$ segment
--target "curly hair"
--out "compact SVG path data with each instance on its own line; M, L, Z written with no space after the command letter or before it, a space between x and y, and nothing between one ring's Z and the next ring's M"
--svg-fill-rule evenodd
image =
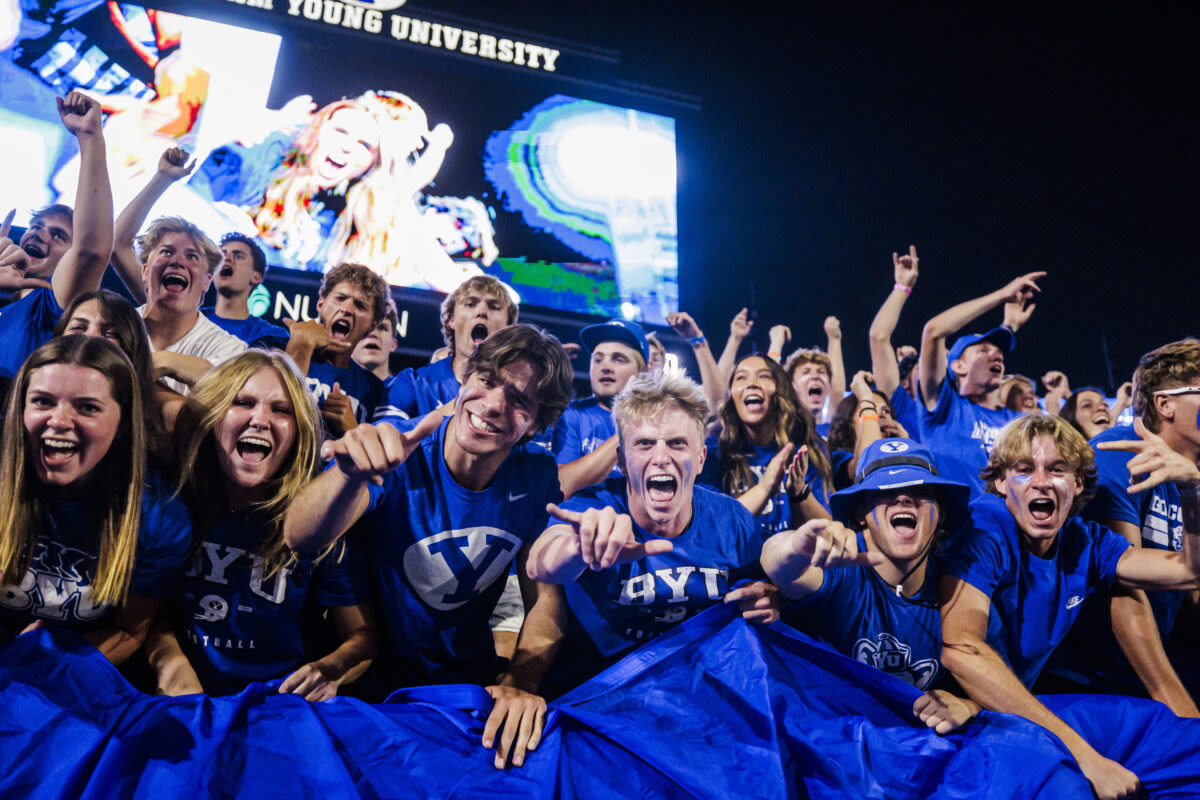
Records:
M384 317L390 297L390 291L387 283L380 275L364 265L352 263L341 263L325 273L319 291L319 296L322 300L340 284L347 283L363 292L372 304L372 327Z
M573 373L569 358L556 337L529 324L515 324L498 331L480 344L468 360L463 383L476 373L488 376L498 375L501 369L519 358L527 359L536 369L538 374L534 395L539 402L535 423L524 439L555 424L571 401Z
M472 277L464 281L444 299L440 307L440 319L444 341L453 357L455 350L453 319L457 305L469 292L476 291L499 300L505 303L507 322L510 326L517 321L519 309L503 282L492 276L483 275Z

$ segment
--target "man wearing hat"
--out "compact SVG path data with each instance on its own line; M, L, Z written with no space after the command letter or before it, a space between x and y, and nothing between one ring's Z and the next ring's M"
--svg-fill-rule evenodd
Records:
M1039 288L1035 282L1046 272L1033 272L1017 278L999 290L952 307L928 321L923 329L919 368L919 391L927 413L921 416L921 439L933 453L942 475L970 485L973 495L981 494L985 488L979 476L1001 427L1021 413L1004 408L997 391L1005 373L1005 357L1015 346L1014 332L1029 318L1035 305L1026 303ZM947 351L946 338L987 312L1002 304L1006 307L1004 324L985 333L961 335Z
M862 456L854 485L830 496L833 520L811 520L798 530L778 533L765 542L761 559L762 567L791 605L783 614L784 621L823 640L840 653L894 675L923 690L932 690L947 673L941 666L941 625L938 608L939 565L935 551L943 531L953 531L968 520L969 486L939 476L928 449L909 439L889 438L871 443ZM940 690L920 698L914 709L923 722L945 734L978 711L978 705Z
M640 324L622 319L612 319L607 322L584 328L580 333L581 342L591 353L589 374L593 395L573 401L564 413L554 431L552 448L559 466L559 480L565 497L570 497L577 489L599 483L607 477L621 477L617 463L617 431L612 416L612 401L621 392L632 377L646 370L649 344Z

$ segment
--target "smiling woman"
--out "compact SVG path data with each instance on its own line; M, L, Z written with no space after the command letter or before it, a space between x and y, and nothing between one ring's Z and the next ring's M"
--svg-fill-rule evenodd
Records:
M10 639L32 623L65 627L82 633L117 664L141 646L158 602L178 578L190 539L190 522L181 504L169 498L158 478L146 469L146 435L138 378L128 358L110 342L100 338L69 336L53 340L35 351L17 375L9 401L0 466L0 576L0 640Z
M365 668L374 651L374 637L362 590L350 567L356 562L345 544L318 554L293 554L283 542L282 521L293 498L316 472L319 435L318 410L294 364L283 354L251 350L213 369L197 382L175 425L176 448L180 456L181 492L196 513L198 541L190 569L173 601L170 625L157 626L147 645L148 657L157 672L160 692L173 695L201 692L224 695L242 690L249 682L284 678L279 691L298 693L313 701L331 697ZM321 615L326 608L337 630L340 645L330 653L315 653L310 645L320 634Z

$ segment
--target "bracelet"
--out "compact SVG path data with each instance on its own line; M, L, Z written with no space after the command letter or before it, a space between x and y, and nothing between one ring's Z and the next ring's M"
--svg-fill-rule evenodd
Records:
M868 420L873 420L879 423L880 419L879 414L870 412L864 414L860 414L859 418L860 424Z
M768 351L767 354L768 357L776 361L781 360L781 352L777 351Z
M897 290L896 289L904 291L906 295L911 295L912 288L898 282L894 284L893 290Z
M858 409L861 410L869 408L872 411L877 411L877 405L870 401L864 401L858 404Z
M706 337L702 333L698 335L687 339L688 343L694 348L698 347L706 342Z
M812 492L812 488L810 484L806 484L801 491L793 496L793 499L801 502L809 498Z

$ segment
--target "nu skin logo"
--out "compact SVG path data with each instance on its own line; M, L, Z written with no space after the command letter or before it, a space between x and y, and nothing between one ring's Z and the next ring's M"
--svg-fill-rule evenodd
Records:
M435 609L447 611L457 608L476 597L496 580L507 574L509 564L522 545L521 538L496 527L478 526L458 530L444 531L416 542L407 548L403 557L403 567L406 578L423 602Z

